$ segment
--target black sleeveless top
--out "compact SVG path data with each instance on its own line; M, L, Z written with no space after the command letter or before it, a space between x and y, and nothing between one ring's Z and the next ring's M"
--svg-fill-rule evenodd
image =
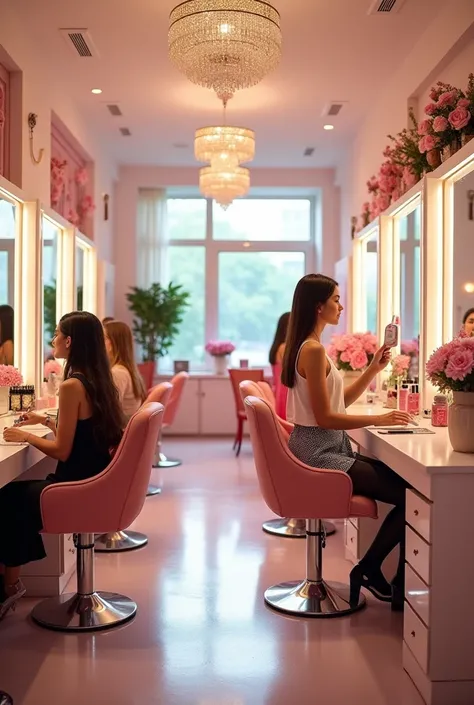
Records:
M93 419L90 417L86 419L78 419L71 452L67 460L58 462L55 473L47 478L54 482L78 481L90 478L102 472L111 461L110 450L98 443L93 432ZM87 394L92 398L91 385L85 376L80 373L73 373L69 377L77 379L84 385Z

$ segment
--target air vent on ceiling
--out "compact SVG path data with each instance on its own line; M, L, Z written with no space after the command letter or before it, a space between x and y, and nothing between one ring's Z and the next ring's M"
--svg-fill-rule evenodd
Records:
M313 147L307 147L304 151L304 156L308 157L313 155L315 148Z
M87 29L83 28L68 28L64 29L60 29L59 31L72 51L81 58L85 58L98 57L98 53Z
M331 103L327 104L324 108L322 112L322 116L327 117L337 117L343 108L347 103L347 101L332 101Z
M372 2L368 12L369 15L375 14L398 13L406 0L376 0Z
M129 128L125 127L121 127L120 129L120 133L125 137L131 136L131 132Z
M122 112L120 108L117 104L107 104L107 108L112 116L122 116Z

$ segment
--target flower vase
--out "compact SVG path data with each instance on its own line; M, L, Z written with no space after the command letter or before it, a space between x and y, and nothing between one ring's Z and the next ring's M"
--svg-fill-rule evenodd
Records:
M0 414L3 414L9 412L9 399L10 387L4 386L0 386Z
M453 404L449 407L448 420L448 429L450 441L454 451L466 453L474 453L474 392L453 392Z
M214 363L214 370L216 375L221 376L226 375L227 371L228 357L227 355L213 355Z
M441 151L441 162L444 162L457 152L459 150L460 146L457 140L453 140L452 142L444 146Z
M362 370L341 370L341 374L343 379L344 388L348 387L362 375Z
M428 163L432 169L436 169L441 163L442 159L441 154L439 149L435 148L428 151L426 155Z
M474 133L463 133L465 132L461 133L461 146L464 146L473 139L474 139Z

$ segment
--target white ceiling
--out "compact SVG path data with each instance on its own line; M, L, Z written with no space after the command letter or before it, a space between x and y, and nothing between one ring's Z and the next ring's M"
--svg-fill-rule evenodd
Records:
M223 110L214 94L187 81L170 63L167 56L168 14L179 0L83 0L72 2L61 0L15 0L15 7L34 41L39 41L51 60L51 80L62 82L118 163L195 166L192 147L196 127L219 122ZM367 16L371 0L273 0L280 13L284 43L282 61L277 70L256 87L237 93L228 106L228 122L254 128L257 136L257 154L253 165L264 167L319 167L337 165L373 98L404 58L444 0L406 0L400 12L386 16ZM101 58L81 59L72 53L57 30L62 27L88 28ZM329 102L349 101L334 123L336 130L324 132L322 111ZM112 117L106 109L106 103L119 103L124 117ZM124 139L117 130L125 125L133 135ZM302 157L305 147L316 147L313 157ZM102 87L103 95L95 96L90 92L93 87ZM188 147L177 148L180 143Z

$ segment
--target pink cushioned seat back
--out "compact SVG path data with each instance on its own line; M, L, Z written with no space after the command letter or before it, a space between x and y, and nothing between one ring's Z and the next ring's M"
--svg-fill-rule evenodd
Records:
M162 404L166 410L172 391L172 384L169 382L163 382L154 386L150 391L144 404L154 402Z
M271 388L267 382L253 382L246 380L239 385L241 394L243 401L248 396L253 396L265 400L271 407L274 412L275 410L275 400ZM293 429L293 425L286 421L278 417L277 417L280 424L283 436L286 442L288 442L289 436Z
M246 381L259 382L264 380L264 369L233 368L229 368L228 370L232 386L234 397L236 412L237 414L245 414L245 410L243 400L241 396L239 386L242 381Z
M139 514L144 503L149 482L153 459L163 417L163 405L151 402L144 405L132 416L125 430L120 444L111 462L103 472L92 478L78 482L58 483L50 485L44 489L41 495L41 507L44 533L103 533L127 529Z
M169 401L165 408L165 411L163 423L164 426L169 426L173 424L184 390L186 384L189 378L189 373L182 371L175 375L171 380L172 389Z

